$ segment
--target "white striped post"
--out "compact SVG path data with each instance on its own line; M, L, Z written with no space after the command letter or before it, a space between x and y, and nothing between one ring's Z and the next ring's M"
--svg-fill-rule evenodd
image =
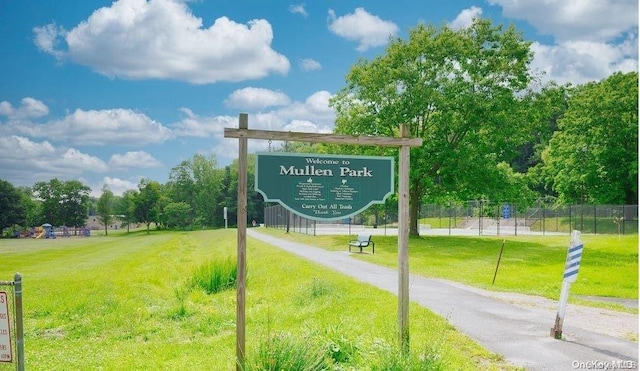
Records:
M573 230L571 240L568 251L565 266L563 277L563 282L557 315L554 326L551 330L551 336L557 339L562 339L562 327L566 311L568 297L571 284L576 281L583 253L583 244L580 239L580 231Z

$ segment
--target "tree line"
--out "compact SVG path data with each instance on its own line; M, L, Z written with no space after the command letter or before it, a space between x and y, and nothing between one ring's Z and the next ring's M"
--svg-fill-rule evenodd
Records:
M417 235L419 205L423 203L449 204L474 199L509 202L523 209L542 197L556 204L638 204L638 72L615 73L603 80L580 85L536 84L540 76L529 68L533 57L529 42L512 26L494 25L490 20L477 18L469 28L453 29L448 26L419 25L411 30L408 39L392 39L385 53L373 59L356 61L346 76L346 86L333 97L330 103L337 113L335 134L398 136L400 123L409 124L412 136L424 139L421 147L411 149L410 199L411 235ZM97 215L106 226L116 218L126 223L154 224L161 228L220 227L224 225L223 210L226 206L229 225L236 222L237 163L218 169L215 158L197 154L172 168L166 185L149 179L142 179L137 188L116 197L106 186L97 200L91 200L88 188L77 181L52 180L38 183L32 187L14 187L6 181L0 181L0 229L15 225L37 225L42 222L70 226L81 225L88 212ZM294 152L397 156L397 150L387 148L296 143L287 143L277 150ZM263 197L253 190L254 174L249 174L248 220L262 220ZM249 172L254 172L254 164L249 163Z
M121 195L115 195L105 184L98 199L90 196L91 189L77 180L63 181L55 178L49 181L38 182L32 187L15 187L7 181L0 178L0 231L6 228L23 229L48 223L56 226L83 227L89 215L96 215L108 234L108 226L118 222L127 227L132 224L143 224L149 232L152 223L159 229L185 229L225 226L224 213L225 206L228 225L235 225L237 212L237 163L219 169L214 157L195 154L191 159L183 161L170 170L169 179L165 184L149 179L141 179L137 189L127 190ZM251 220L261 220L264 208L262 196L254 191L250 191L247 214ZM250 173L249 180L249 189L253 190L254 177ZM250 161L255 162L254 156L250 156ZM249 172L253 173L253 166Z

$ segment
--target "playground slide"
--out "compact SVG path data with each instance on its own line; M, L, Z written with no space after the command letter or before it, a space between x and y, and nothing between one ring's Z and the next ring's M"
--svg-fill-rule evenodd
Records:
M43 237L45 235L45 231L43 231L35 237L36 239L39 238Z

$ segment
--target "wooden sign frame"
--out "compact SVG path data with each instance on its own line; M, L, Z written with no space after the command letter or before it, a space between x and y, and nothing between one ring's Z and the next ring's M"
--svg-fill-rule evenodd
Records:
M239 129L224 128L224 138L237 138L239 142L238 169L237 256L237 292L236 315L236 346L237 370L241 371L244 367L245 353L245 300L246 278L246 239L247 217L247 139L254 139L359 145L386 146L399 147L398 194L398 310L398 338L402 352L409 352L409 276L408 253L409 219L409 187L410 147L422 145L422 138L410 138L408 124L400 124L400 137L349 136L330 134L252 130L248 130L248 113L239 113Z

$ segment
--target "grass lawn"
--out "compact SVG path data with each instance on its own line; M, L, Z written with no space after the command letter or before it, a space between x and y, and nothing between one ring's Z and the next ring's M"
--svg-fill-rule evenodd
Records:
M411 273L432 277L444 278L487 289L522 293L542 296L553 299L559 299L566 256L570 238L566 236L512 236L504 237L486 236L480 237L458 236L428 236L409 239L409 265ZM584 250L577 281L571 285L571 295L597 296L638 299L638 236L582 235ZM293 233L287 234L282 230L262 228L264 232L282 238L290 239L331 250L340 251L347 250L347 242L354 236L312 236ZM397 267L397 236L374 236L376 254L353 254L357 258L389 267ZM492 282L503 240L505 245L495 283ZM608 305L615 309L622 309L622 306Z
M211 261L235 259L236 230L184 232L121 233L85 238L0 240L0 280L11 280L17 271L23 275L26 368L34 370L176 370L231 370L235 368L235 289L209 294L192 283L196 272ZM400 357L395 349L397 336L397 298L390 293L368 286L250 238L247 249L248 274L246 297L247 361L254 365L266 358L264 351L288 341L304 348L319 347L336 370L398 370L407 368L440 370L511 369L498 355L492 354L461 334L440 317L416 305L411 306L411 357ZM377 240L375 261L382 264L393 256L393 240ZM340 247L342 237L326 237L336 248ZM434 249L426 243L423 249Z

